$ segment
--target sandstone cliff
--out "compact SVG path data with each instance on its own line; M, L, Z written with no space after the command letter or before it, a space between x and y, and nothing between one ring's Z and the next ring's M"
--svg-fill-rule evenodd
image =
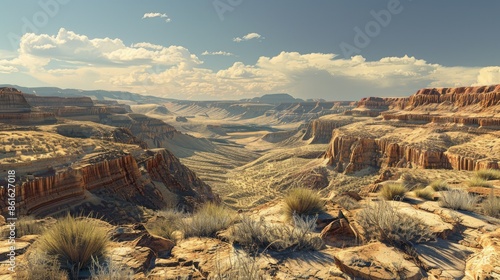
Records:
M66 106L87 107L93 107L94 103L90 97L64 97L50 96L52 97L46 96L36 96L38 95L24 93L24 96L29 104L32 106L41 107L41 106L46 107L62 107Z
M55 123L56 121L54 114L47 112L34 112L22 93L16 89L12 88L0 88L0 122L19 125L34 125Z

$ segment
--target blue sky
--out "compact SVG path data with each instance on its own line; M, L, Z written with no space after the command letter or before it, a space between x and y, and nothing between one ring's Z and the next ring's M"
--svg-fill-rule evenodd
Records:
M0 82L31 86L56 86L64 88L123 90L160 96L189 99L236 99L277 92L287 92L302 98L323 98L331 100L355 100L368 96L403 96L411 94L421 87L463 86L500 83L500 36L498 36L500 1L425 0L341 1L326 0L308 1L286 0L146 0L142 1L120 0L46 0L28 1L4 0L0 22Z

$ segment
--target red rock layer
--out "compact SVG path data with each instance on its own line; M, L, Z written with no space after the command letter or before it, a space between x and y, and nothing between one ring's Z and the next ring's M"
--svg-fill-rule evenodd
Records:
M479 104L484 108L497 105L500 105L500 85L494 85L490 86L468 87L444 88L434 88L422 89L420 90L409 98L408 105L413 107L433 103L437 103L450 102L459 107L462 107L475 104Z
M484 127L495 126L495 127L500 126L500 118L473 117L468 117L452 116L454 117L441 116L433 114L401 114L383 113L382 115L384 120L399 120L407 122L428 123L450 123L466 125L472 125Z
M12 88L0 88L0 113L24 113L31 112L31 107L28 103L24 97L21 92L16 89Z
M355 137L351 137L348 135L334 135L329 147L325 155L329 160L329 164L335 167L339 172L352 173L368 167L380 168L393 167L417 167L427 169L447 169L466 170L470 171L491 168L499 168L498 162L465 157L437 149L424 149L415 147L408 145L404 145L385 139L379 139Z
M194 209L197 204L209 200L218 200L209 186L204 183L190 170L179 162L177 158L164 149L157 149L153 151L147 151L144 159L138 162L135 158L130 155L113 156L109 155L101 155L90 160L87 165L75 169L69 168L68 170L44 177L40 177L24 183L17 188L16 204L18 208L18 215L43 215L75 204L86 198L86 191L98 194L102 193L154 209L160 209L166 206L165 202L166 198L162 197L161 185L154 185L153 181L162 181L169 191L182 197L182 201L188 210ZM5 189L0 189L0 204L2 211L6 210L7 195ZM141 174L140 164L149 173Z

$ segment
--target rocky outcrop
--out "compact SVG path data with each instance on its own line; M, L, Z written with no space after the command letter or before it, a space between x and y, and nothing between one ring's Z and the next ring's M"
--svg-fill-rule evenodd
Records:
M500 279L500 229L498 229L494 232L490 233L484 235L479 238L479 243L482 248L482 250L474 254L466 261L465 275L467 277L463 278L469 280L482 279Z
M47 112L34 112L22 93L16 89L12 88L0 88L0 122L18 125L34 125L55 123L56 121L54 114Z
M386 120L398 120L411 123L419 123L423 124L428 123L441 123L456 124L472 126L491 127L500 127L500 118L475 117L459 116L442 116L435 114L420 114L402 113L398 114L394 113L382 113L383 119Z
M484 108L497 105L500 105L500 85L492 85L490 86L467 87L445 88L433 88L421 89L409 98L408 105L412 107L415 107L427 104L449 102L458 107L463 107L475 104L477 104Z
M177 195L182 198L179 203L187 210L193 210L198 203L202 203L208 200L218 201L218 197L213 194L211 188L200 180L195 174L179 162L177 158L164 149L157 149L147 151L135 157L129 154L101 154L91 157L71 168L43 177L38 177L19 186L16 201L19 215L43 215L81 203L88 199L90 193L99 197L110 197L114 200L120 200L147 207L151 209L161 209L165 207L168 199L165 195ZM6 190L1 188L0 192L2 211L6 209Z
M27 113L31 112L31 107L21 92L16 89L12 88L0 88L0 113Z
M329 163L339 172L352 173L369 167L376 168L398 167L432 169L478 170L491 168L498 169L499 161L494 152L497 146L496 141L490 141L491 151L475 149L475 153L464 154L461 150L470 150L488 140L487 139L479 140L470 139L462 146L461 141L466 141L459 137L454 138L457 132L450 128L450 132L443 128L439 129L422 129L414 134L415 129L409 129L405 127L377 126L371 127L360 122L359 125L335 130L333 137L326 152L325 157L329 159Z
M43 96L39 96L32 94L26 94L25 92L24 96L30 105L35 107L63 107L67 106L82 107L93 107L94 103L90 97L71 97Z
M332 118L326 117L320 118L310 122L303 137L303 140L308 140L312 139L311 142L313 144L321 143L325 144L329 142L332 138L333 129L334 130L338 128L355 122L361 121L362 119L350 117L337 116Z

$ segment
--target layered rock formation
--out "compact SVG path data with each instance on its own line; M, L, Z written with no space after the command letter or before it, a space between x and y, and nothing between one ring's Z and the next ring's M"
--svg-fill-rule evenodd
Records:
M22 93L16 89L10 88L0 88L0 122L10 123L8 124L26 125L47 124L56 122L54 114L46 112L34 112Z
M358 171L368 167L380 168L393 167L413 167L439 169L476 170L490 168L499 168L500 143L496 139L500 136L498 130L500 123L500 85L495 86L423 89L408 98L366 98L358 102L357 113L347 113L354 115L382 115L382 120L374 120L358 124L347 125L345 129L332 126L334 131L329 148L325 156L337 170L349 173ZM329 126L325 125L325 129L330 130Z
M193 210L198 203L219 200L212 192L211 188L200 180L193 172L180 163L178 159L169 152L163 149L149 150L134 157L130 154L101 154L88 158L76 166L45 177L38 177L19 186L16 199L19 215L44 215L84 202L89 197L89 193L103 197L110 197L154 209L161 209L167 206L168 197L164 197L165 194L176 195L180 198L179 203L187 210ZM0 197L5 198L6 193L3 188L0 192ZM6 209L6 199L2 199L2 209Z
M94 103L91 98L87 97L64 97L50 96L52 97L46 96L36 96L38 95L24 93L24 97L31 106L42 107L62 107L66 106L87 107L93 107Z
M358 118L342 116L325 116L310 122L303 137L303 140L311 140L312 144L322 143L324 144L329 143L332 137L332 132L336 129L346 125L365 120L364 118Z

